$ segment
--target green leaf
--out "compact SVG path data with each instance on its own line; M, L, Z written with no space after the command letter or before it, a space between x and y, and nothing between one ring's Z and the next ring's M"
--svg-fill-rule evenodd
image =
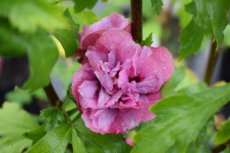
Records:
M65 19L62 14L62 11L56 6L49 3L45 0L12 0L8 1L0 1L0 15L2 15L9 18L9 20L12 26L17 28L22 32L34 32L40 27L44 28L45 30L52 31L56 29L62 28L67 26L67 23Z
M24 134L29 131L37 127L38 127L38 125L36 119L19 107L19 105L15 103L11 103L5 102L0 110L0 123L1 121L0 128L0 152L5 153L9 152L12 153L17 153L22 152L22 151L27 149L31 145L32 141L23 136L25 135Z
M27 150L31 145L31 140L28 139L21 135L11 135L1 138L0 139L0 152L3 153L20 153Z
M64 153L66 149L68 143L70 142L71 138L71 128L68 124L64 124L50 131L42 138L33 146L32 147L28 152L29 153Z
M26 49L25 49L28 43L22 39L21 35L20 34L17 30L12 30L9 28L10 26L7 19L0 18L0 36L1 34L0 41L0 45L1 43L0 50L0 55L3 56L8 56L13 55L15 56L24 54L26 51Z
M46 130L45 132L44 126L41 126L31 131L26 133L25 136L33 141L33 145L34 144L42 138L46 133Z
M228 0L194 0L186 6L187 13L188 12L192 14L193 14L193 18L190 22L185 28L182 32L179 39L180 45L179 51L180 53L180 58L183 58L194 53L197 53L201 45L204 35L213 36L216 41L217 41L217 45L220 46L223 41L224 37L223 31L224 31L226 27L228 22L227 18L227 14L230 7L230 1Z
M21 105L27 104L31 102L32 100L32 96L26 91L19 88L16 88L15 90L8 92L5 96L6 100L9 101L15 102Z
M34 33L32 34L27 34L19 33L18 30L11 28L11 27L7 21L8 20L0 20L0 34L5 33L7 35L6 36L0 38L0 43L2 44L0 50L0 54L3 55L10 55L14 56L15 55L24 53L26 50L30 65L30 76L26 83L24 84L24 88L25 88L31 91L34 91L39 88L45 86L50 82L50 78L49 78L52 68L55 63L58 56L58 50L54 42L49 36L46 32L40 29ZM16 51L18 47L19 51ZM11 36L12 38L13 41L11 41Z
M230 119L226 120L228 121L225 121L223 125L222 124L218 132L216 133L215 138L215 143L217 144L221 144L227 142L229 139L230 141Z
M64 100L62 108L63 111L65 111L65 114L68 115L69 121L70 119L73 123L76 119L80 118L80 113L77 108L76 102L69 98L69 96L67 95Z
M163 4L162 0L151 0L153 11L157 13L158 14L160 14Z
M186 66L180 65L181 66L176 66L173 73L171 77L164 85L161 89L161 94L162 92L163 97L169 96L180 93L194 93L199 92L202 90L206 89L207 87L204 83L200 82L193 72L188 68Z
M60 80L62 90L61 88L59 91L59 95L61 99L64 99L65 95L66 96L69 86L69 85L72 81L72 78L75 72L79 69L80 69L81 65L77 61L73 60L67 60L64 58L59 58L55 64L55 65L53 69L51 74L51 78L55 78L56 80ZM64 74L66 75L63 75Z
M198 26L198 22L194 17L186 27L185 27L180 35L179 40L180 46L179 51L180 55L180 59L182 59L190 55L198 52L200 47L201 46L204 35L203 29L202 28Z
M151 46L152 44L152 33L150 33L147 38L144 38L146 39L142 41L141 44L143 46Z
M230 47L230 25L229 23L224 31L224 45L228 47Z
M186 152L190 144L194 142L197 138L200 132L205 126L207 122L210 118L216 112L225 104L230 100L230 84L221 87L210 89L205 90L201 92L194 94L180 94L165 98L160 101L154 105L151 109L157 116L152 123L138 132L134 138L136 145L133 149L131 153L163 153L170 152L170 148L175 148L179 152Z
M74 0L75 4L75 6L74 7L76 12L80 12L84 10L85 8L92 9L95 5L97 2L97 0Z
M79 30L79 25L76 24L73 20L68 10L66 10L64 14L65 14L65 15L68 19L68 21L71 26L71 28L61 29L63 30L58 30L55 32L54 33L55 37L59 40L63 47L65 51L65 54L67 57L72 55L74 51L78 48L78 45L77 34Z
M0 109L0 123L1 121L0 127L0 131L1 135L10 134L24 133L31 130L32 129L36 128L38 126L37 122L34 117L33 117L28 113L21 109L18 104L14 103L5 102L3 105L3 108ZM24 122L25 121L27 122Z
M73 153L87 153L87 150L82 141L78 136L76 131L73 127L72 132L72 139Z
M50 73L57 59L58 55L58 51L56 46L53 41L53 40L50 39L46 33L42 31L38 31L35 35L26 37L28 42L29 42L30 46L28 46L27 51L28 56L30 65L30 76L28 81L24 84L24 88L28 89L31 91L33 91L41 87L43 87L47 85L50 81Z
M26 104L28 104L32 102L32 100L34 97L37 98L42 101L47 101L46 96L43 90L44 89L39 89L32 93L27 91L28 90L24 90L18 87L15 87L15 89L6 93L5 98L7 101L14 102L22 106Z
M43 120L45 120L45 128L47 131L53 129L57 127L64 122L65 118L64 119L64 114L57 108L52 107L54 108L50 108L43 110L42 110L40 115Z
M230 148L229 147L222 152L220 153L230 153Z
M220 45L222 42L224 37L223 32L228 22L227 15L230 4L229 0L217 0L219 1L213 0L194 0L196 7L197 11L197 15L199 22L199 24L203 27L207 27L206 29L210 31L213 35L216 40L218 45Z
M94 12L89 10L84 10L86 11L83 11L73 15L73 18L76 23L83 25L89 25L94 23L99 20L99 19Z
M88 152L91 153L128 153L130 150L130 146L129 146L123 141L123 137L122 135L118 135L108 134L103 135L91 132L88 128L86 128L82 120L78 119L74 124L75 124L75 129L76 129L79 136L83 141Z

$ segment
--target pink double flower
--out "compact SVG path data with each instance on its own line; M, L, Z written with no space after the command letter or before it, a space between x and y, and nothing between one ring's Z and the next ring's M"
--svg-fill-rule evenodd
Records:
M155 117L154 114L149 111L149 107L161 98L160 89L163 84L169 79L174 69L173 58L171 54L166 48L162 47L152 48L154 47L141 46L133 41L130 31L130 25L127 19L120 15L113 12L110 16L106 17L99 21L88 27L84 27L80 37L80 48L78 49L79 55L83 56L83 66L74 75L72 86L72 92L79 108L82 113L82 117L87 127L94 131L102 134L107 133L115 133L113 134L123 133L137 126L142 122L145 122Z

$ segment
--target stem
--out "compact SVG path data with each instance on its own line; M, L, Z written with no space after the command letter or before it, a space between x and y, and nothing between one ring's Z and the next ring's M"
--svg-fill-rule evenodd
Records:
M208 63L204 79L205 82L209 85L211 84L213 72L214 72L215 66L219 56L219 53L217 51L217 44L216 40L213 40L211 44L210 51L209 60L208 58ZM225 149L227 142L226 144L222 144L213 148L212 149L212 153L219 153Z
M207 84L211 84L213 72L214 72L215 66L219 55L217 51L217 44L216 40L213 40L211 45L209 59L208 58L208 63L205 75L204 80Z
M212 153L219 153L223 151L224 149L225 151L226 145L224 144L222 144L212 149Z
M133 0L129 1L131 2L131 32L134 40L138 42L141 42L142 40L142 0Z
M59 105L59 99L51 83L49 83L45 88L44 86L44 90L47 96L51 106L55 106L55 107Z

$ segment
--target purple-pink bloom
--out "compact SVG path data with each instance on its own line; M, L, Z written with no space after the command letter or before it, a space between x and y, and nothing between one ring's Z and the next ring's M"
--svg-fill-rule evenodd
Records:
M72 85L72 92L82 113L82 117L85 122L86 126L95 132L103 133L123 133L137 126L142 122L146 122L154 117L154 114L149 111L149 107L161 98L160 89L163 84L168 80L172 73L174 68L173 59L169 51L165 48L161 47L155 48L151 47L141 46L134 42L129 32L118 28L109 28L98 36L91 45L87 46L84 63L80 70L75 73ZM85 36L82 36L83 42Z
M99 21L89 26L85 26L83 27L83 31L80 35L80 46L77 51L76 54L80 59L80 61L83 60L85 53L89 46L93 46L97 40L105 31L113 29L119 29L124 30L130 32L130 25L127 19L121 15L120 15L116 13L112 13L108 16L103 18Z

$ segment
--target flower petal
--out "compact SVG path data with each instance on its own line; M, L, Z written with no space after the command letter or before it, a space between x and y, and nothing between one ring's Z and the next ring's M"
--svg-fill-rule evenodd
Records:
M123 30L115 29L110 29L112 30L105 31L98 40L95 45L102 48L101 45L109 51L115 51L116 53L116 59L122 63L123 63L127 60L126 59L132 58L132 56L136 54L141 48L140 46L133 41L131 35L127 32Z
M129 25L128 20L123 17L123 16L116 13L113 13L108 16L93 24L88 27L83 27L83 31L80 35L80 42L84 42L84 39L87 39L87 36L98 31L111 29L112 28L124 29L124 28L128 29L127 25L128 26ZM81 44L82 47L85 47L85 45ZM97 36L92 36L95 37Z
M100 107L104 106L106 102L110 99L110 97L106 91L102 88L101 89L99 93L98 102L98 106Z
M104 89L108 92L112 91L113 87L113 82L109 75L105 72L101 71L95 71L94 73Z
M164 84L169 78L172 74L174 69L173 58L171 54L166 48L160 47L157 48L143 47L143 50L139 56L139 60L137 60L137 65L136 63L137 69L137 74L143 78L145 78L151 76L157 78L159 78L159 85L154 85L156 86L160 86ZM143 66L144 64L144 68Z
M157 75L153 76L147 77L145 79L137 83L136 84L136 88L138 93L143 94L147 94L155 92L158 92L160 88L159 79L157 76Z

